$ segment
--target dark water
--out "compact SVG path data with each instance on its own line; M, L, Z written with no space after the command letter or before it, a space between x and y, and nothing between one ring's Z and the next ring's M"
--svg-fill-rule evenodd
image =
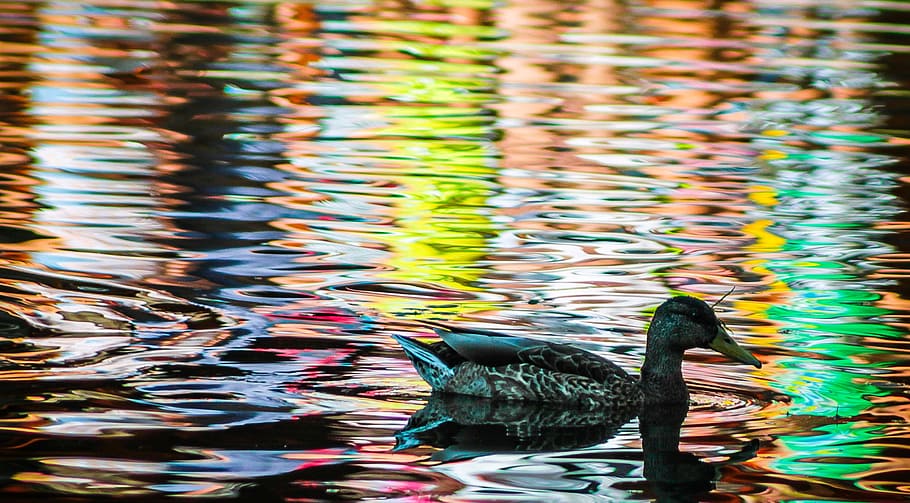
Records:
M282 2L92 1L0 1L0 330L0 495L5 502L66 495L68 501L96 501L104 495L158 502L164 495L294 500L358 499L494 501L899 501L910 495L910 436L908 183L910 5L899 1L768 1L490 2L485 0ZM643 355L643 331L652 308L675 293L715 300L735 285L735 291L717 310L735 333L766 365L756 371L695 351L684 366L695 399L680 430L676 416L554 433L523 444L494 428L467 427L435 436L394 437L415 414L466 413L456 405L434 402L390 334L425 334L417 319L443 319L582 345L636 371ZM678 456L655 459L653 445L678 443ZM663 484L691 467L699 484ZM549 417L543 410L489 410L490 414Z

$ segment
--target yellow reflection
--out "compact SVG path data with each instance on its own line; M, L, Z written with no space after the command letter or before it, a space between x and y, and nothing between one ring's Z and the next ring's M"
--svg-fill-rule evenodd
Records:
M411 313L415 316L451 317L494 307L476 283L485 273L481 263L489 248L488 239L499 231L490 216L488 198L492 195L490 179L496 175L494 151L484 147L482 142L432 140L323 142L315 152L312 142L302 144L307 153L298 163L315 167L285 167L302 177L314 179L319 166L334 165L339 178L331 181L321 172L323 184L282 183L281 187L307 190L311 194L293 199L295 208L331 215L331 221L313 221L313 217L275 221L274 225L290 233L282 245L307 247L315 239L376 250L378 266L375 271L358 273L357 279L372 279L384 284L392 283L396 289L372 290L360 300L364 306L383 314ZM375 222L372 226L348 221L337 211L327 213L325 209L353 195L359 200L373 204L369 218ZM290 286L309 281L311 287L333 288L340 283L339 278L272 278ZM394 187L393 197L372 198L375 187ZM404 128L410 127L407 118L397 117L395 122ZM359 184L345 185L352 175L359 179ZM305 157L320 157L321 162L307 162Z
M312 291L323 297L342 299L383 315L451 318L492 307L496 297L478 285L485 268L483 260L490 247L489 240L500 231L489 210L500 154L490 146L496 134L492 113L482 105L497 98L491 91L497 66L486 64L495 52L476 48L479 42L501 36L501 30L485 25L486 2L459 3L447 21L412 19L412 11L383 5L382 16L370 16L370 8L343 20L324 20L293 26L297 39L318 36L314 29L339 35L354 32L365 38L328 37L328 54L315 47L292 47L299 57L300 73L310 76L294 88L274 91L272 101L290 110L283 140L291 163L282 167L296 178L272 184L271 188L292 195L271 200L300 213L271 222L287 235L273 246L305 249L313 253L299 260L325 266L271 280L292 289ZM363 263L362 255L369 255L370 270L349 271L346 266Z
M760 219L743 226L742 231L745 233L754 237L755 241L746 248L754 252L771 252L780 251L782 247L786 244L786 240L768 231L768 227L773 225L773 221L765 219ZM750 199L756 201L760 199L774 201L774 196L773 192L750 192Z
M392 270L378 274L383 277L408 282L428 282L458 291L479 291L475 283L485 272L478 264L487 251L487 237L497 231L486 210L488 189L477 175L478 171L485 171L492 176L493 170L479 165L468 166L465 174L461 166L444 166L434 169L432 176L396 176L395 181L406 188L406 195L396 207L397 232L386 235L386 241L393 253L388 263ZM371 306L383 312L399 312L403 310L428 310L456 315L489 308L486 302L452 303L451 299L444 300L420 299L405 297L386 297L377 299Z

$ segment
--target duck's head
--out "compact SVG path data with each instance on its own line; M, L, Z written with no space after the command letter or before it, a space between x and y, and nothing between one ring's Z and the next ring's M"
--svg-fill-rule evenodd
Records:
M719 320L711 307L703 301L689 296L677 296L661 304L654 313L648 337L648 344L660 344L681 352L693 348L710 348L738 362L761 368L762 364L756 357L735 342L723 322Z

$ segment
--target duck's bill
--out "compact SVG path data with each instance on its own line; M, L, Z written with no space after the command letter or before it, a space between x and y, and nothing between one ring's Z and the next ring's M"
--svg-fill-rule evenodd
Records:
M718 332L714 339L709 343L709 347L722 354L738 362L754 366L761 369L762 363L752 354L738 345L724 326L720 325L718 328Z

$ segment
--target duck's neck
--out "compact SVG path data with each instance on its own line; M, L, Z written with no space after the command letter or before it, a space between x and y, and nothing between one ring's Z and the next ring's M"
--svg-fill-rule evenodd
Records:
M681 370L683 355L682 351L671 346L667 337L662 337L662 330L669 327L651 325L648 335L645 360L641 370L640 384L645 402L650 403L687 403L689 398L688 391Z

